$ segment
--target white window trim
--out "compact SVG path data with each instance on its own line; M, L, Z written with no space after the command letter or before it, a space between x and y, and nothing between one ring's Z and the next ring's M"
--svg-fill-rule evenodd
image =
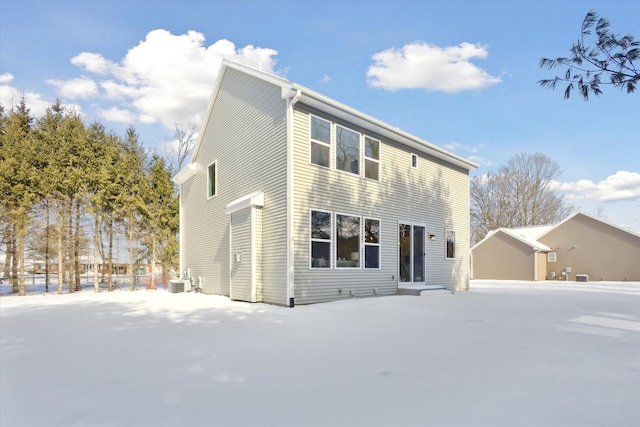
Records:
M444 242L444 251L445 259L448 260L455 260L456 258L457 253L456 255L457 250L456 245L457 247L457 240L456 231L453 229L448 228L450 229L445 229ZM447 236L449 231L453 232L454 234L454 252L453 257L449 257L448 255L447 246Z
M415 245L415 227L419 227L424 228L424 234L425 232L423 243L424 253L422 257L424 269L425 279L427 274L427 239L428 233L426 224L418 222L398 220L396 226L396 240L399 246L399 237L398 233L400 224L408 225L412 227L410 245L412 253ZM398 271L398 283L402 286L403 284L420 283L424 282L400 282L400 271ZM412 258L411 263L412 269L413 270L414 260ZM399 256L400 247L398 246L397 256ZM411 276L413 276L413 272L412 270Z
M378 139L365 134L363 134L362 139L362 153L363 157L362 168L362 177L369 180L379 182L381 181L381 159L382 155L381 151L382 145L382 141ZM371 157L366 156L366 138L377 141L378 143L378 152L379 158L375 159ZM378 164L378 179L366 178L366 164L367 160L374 162Z
M550 263L556 263L557 261L557 256L556 252L548 252L547 255L547 262Z
M332 130L334 134L333 140L335 141L335 146L333 158L333 169L338 172L347 174L354 177L364 177L363 164L363 148L364 143L363 134L357 131L346 126L335 123L333 123ZM358 165L358 174L348 171L337 168L337 162L338 144L337 129L338 127L354 133L358 135L359 148Z
M332 169L334 164L333 158L334 154L333 144L332 143L334 139L334 130L335 126L333 122L317 115L309 114L309 137L308 158L309 164L315 166L327 169ZM312 120L314 117L325 122L329 123L329 133L330 141L328 144L322 141L317 140L311 137L311 132ZM329 166L325 166L312 162L311 149L313 143L318 144L329 148Z
M333 212L321 209L317 209L311 208L309 211L309 257L309 264L308 266L309 270L320 271L329 271L333 270L334 238L333 239L334 231L334 216ZM312 212L317 212L328 213L330 216L330 228L329 239L324 239L312 238ZM330 246L329 257L329 267L313 267L312 246L312 242L329 242Z
M206 183L207 187L207 200L214 198L219 194L217 180L218 182L219 171L218 164L218 160L216 159L207 166L207 179ZM214 194L211 194L211 190L210 185L211 181L210 176L210 169L212 165L215 165L215 173L213 185L215 190Z
M383 142L379 139L358 131L349 127L317 115L310 113L308 117L309 129L308 164L326 169L330 169L349 176L361 178L376 182L381 182L381 178L382 150ZM349 171L345 171L336 167L337 143L337 126L355 133L359 135L359 173L355 174ZM330 127L330 143L326 143L315 139L311 137L311 123L313 118L329 123ZM312 162L311 153L312 144L317 144L329 148L329 166L325 166ZM379 146L379 159L375 159L371 157L366 156L365 138L369 138L378 142ZM378 163L378 179L367 178L365 170L367 160Z
M334 236L332 236L335 243L335 250L333 255L336 259L331 261L335 261L334 265L336 270L363 270L363 261L362 257L363 253L362 240L364 226L363 223L363 217L359 215L349 214L351 213L334 212L333 230ZM355 267L342 267L338 266L337 259L338 249L337 234L337 217L338 215L358 218L360 223L359 228L358 254L359 260L359 266Z
M362 217L362 227L361 240L363 241L362 256L363 260L362 264L362 268L366 270L382 270L381 266L382 250L381 248L382 244L381 231L381 227L382 221L378 218L366 217ZM371 220L378 221L378 243L367 243L366 240L365 224L366 220ZM366 246L376 246L379 248L378 255L378 267L366 267Z

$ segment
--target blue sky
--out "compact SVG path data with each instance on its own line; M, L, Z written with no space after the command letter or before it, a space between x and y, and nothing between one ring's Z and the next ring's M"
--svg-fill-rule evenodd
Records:
M591 8L611 20L614 32L640 36L640 1L324 1L32 1L0 0L0 100L7 109L23 94L36 117L57 98L80 111L88 122L98 120L120 134L129 123L134 123L145 146L163 152L174 136L174 123L201 123L221 59L228 58L273 72L476 162L482 166L471 175L479 175L502 166L515 152L543 152L560 164L562 172L557 183L569 203L593 215L599 208L607 220L640 233L640 93L628 95L606 86L604 95L586 102L576 96L564 101L561 90L552 91L538 87L537 80L555 76L555 72L538 68L539 58L566 56L572 43L578 39L583 18Z

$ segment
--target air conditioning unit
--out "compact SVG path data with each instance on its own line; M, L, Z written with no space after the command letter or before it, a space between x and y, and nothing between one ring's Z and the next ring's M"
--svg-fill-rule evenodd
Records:
M588 282L589 280L589 275L587 274L576 274L576 281L579 282Z
M178 293L185 292L185 282L182 280L170 280L168 286L168 291L171 293Z

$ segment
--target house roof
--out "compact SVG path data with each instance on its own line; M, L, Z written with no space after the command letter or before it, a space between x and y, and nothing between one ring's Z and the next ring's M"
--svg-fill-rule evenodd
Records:
M539 227L521 228L510 229L506 228L501 228L490 231L484 239L475 245L472 249L474 249L486 241L491 237L498 233L503 233L529 246L535 251L549 251L552 249L536 240L538 237L553 227L554 226L537 226Z
M200 147L206 125L215 103L215 98L227 69L233 69L280 87L283 99L299 96L298 102L346 121L376 133L383 137L403 144L415 150L420 151L469 171L476 169L480 167L475 163L381 121L339 102L298 84L294 83L283 78L266 72L223 59L209 104L191 159L191 164L195 161ZM178 183L184 182L192 176L192 172L183 173L179 172L173 179Z
M574 213L546 231L537 238L539 238L551 231L551 230L559 227L577 216L583 216L600 222L617 229L635 236L640 237L640 234L630 230L609 222L601 218L598 218L581 211L577 211L579 212Z
M579 211L569 216L560 222L554 225L550 225L518 228L501 228L491 231L479 242L470 249L472 250L484 243L488 239L499 232L506 234L530 246L533 250L542 252L551 251L551 249L538 241L540 238L569 221L577 216L581 215L603 223L632 235L640 237L640 234L634 232L601 219Z

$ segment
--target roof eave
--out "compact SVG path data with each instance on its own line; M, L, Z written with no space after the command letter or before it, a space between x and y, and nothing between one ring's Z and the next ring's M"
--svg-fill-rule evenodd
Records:
M444 149L401 130L373 117L323 95L293 83L293 87L302 91L302 95L299 102L364 128L370 129L373 127L375 132L388 139L399 142L409 147L426 153L434 157L455 165L468 171L476 169L480 166L469 160L454 154Z

